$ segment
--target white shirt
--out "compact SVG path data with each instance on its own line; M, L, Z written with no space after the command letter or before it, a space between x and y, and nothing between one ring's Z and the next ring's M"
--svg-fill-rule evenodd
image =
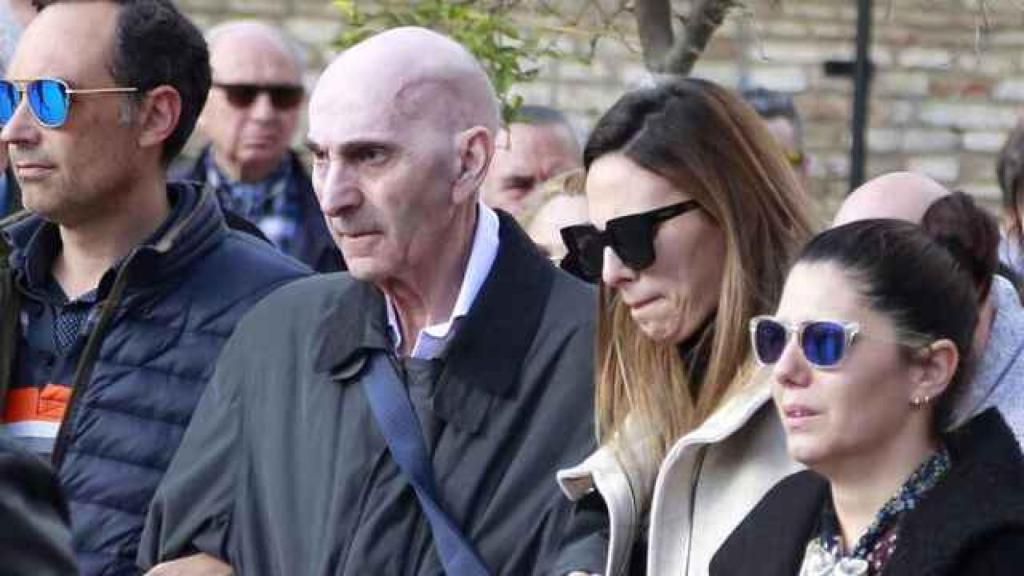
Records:
M457 298L450 316L446 321L425 327L419 333L409 357L420 359L433 359L440 355L454 336L459 319L468 314L485 280L489 274L497 255L499 242L499 222L497 214L482 202L478 202L478 216L470 255ZM400 351L402 347L402 334L395 309L390 297L386 297L386 307L388 324L395 342L395 351Z

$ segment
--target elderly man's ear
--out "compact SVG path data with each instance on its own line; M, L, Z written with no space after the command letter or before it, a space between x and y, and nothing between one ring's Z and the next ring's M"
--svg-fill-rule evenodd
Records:
M452 191L454 204L460 204L475 197L484 180L490 162L494 152L494 137L486 127L476 126L457 135L458 164Z

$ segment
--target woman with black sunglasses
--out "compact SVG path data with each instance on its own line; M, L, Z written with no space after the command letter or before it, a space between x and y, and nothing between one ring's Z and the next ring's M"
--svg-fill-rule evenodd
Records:
M966 377L978 307L975 286L967 265L913 224L891 220L865 220L822 233L809 244L790 273L776 314L753 319L750 326L755 354L761 364L772 367L773 398L785 428L789 454L811 469L786 478L764 498L715 555L710 574L779 576L978 575L1019 574L1024 562L1024 461L1014 436L995 408L987 410L953 432L942 433L951 421L953 402Z
M563 229L563 238L579 271L600 283L597 355L596 414L601 449L580 465L558 474L565 493L579 502L556 565L556 573L640 574L675 575L705 573L713 551L765 492L795 467L785 453L782 430L770 406L767 380L754 374L746 325L753 316L774 310L790 260L810 234L807 201L788 162L756 113L734 94L708 81L683 79L626 94L599 120L585 148L586 196L593 224Z

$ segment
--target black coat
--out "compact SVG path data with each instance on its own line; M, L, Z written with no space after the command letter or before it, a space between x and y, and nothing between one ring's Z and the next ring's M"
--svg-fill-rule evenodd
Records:
M60 492L58 482L49 466L33 455L28 453L7 437L0 436L0 572L6 576L69 576L77 573L71 549L71 537L68 528L68 511Z
M1018 575L1024 573L1024 461L1013 434L995 409L989 409L944 438L954 464L947 474L904 519L894 553L883 572L883 576L981 576ZM712 576L746 575L773 576L794 576L798 574L807 544L816 525L829 489L827 481L810 470L789 476L772 489L730 536L713 558L710 571Z
M442 572L429 529L412 489L391 457L363 394L362 371L369 353L393 352L387 329L384 298L374 285L335 273L295 283L271 295L244 320L222 356L216 374L151 509L139 558L143 567L201 550L229 560L236 572L244 575L359 576L435 576ZM592 409L594 289L553 267L509 216L501 214L498 253L492 268L442 358L430 361L437 372L427 376L403 359L409 394L425 432L442 502L495 573L521 576L543 573L573 505L558 490L554 473L595 450Z

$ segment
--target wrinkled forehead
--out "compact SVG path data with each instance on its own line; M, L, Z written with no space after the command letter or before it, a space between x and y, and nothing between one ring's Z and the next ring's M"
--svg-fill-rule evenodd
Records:
M309 107L309 140L320 145L335 145L358 139L399 138L422 140L447 125L436 102L429 101L416 86L407 82L397 82L381 78L361 81L354 78L352 83L325 78L318 84L311 97Z
M309 104L309 139L313 142L322 145L339 144L371 134L381 135L394 133L397 123L396 114L392 104L394 97L392 91L369 85L346 89L342 86L338 86L321 82L312 93Z

